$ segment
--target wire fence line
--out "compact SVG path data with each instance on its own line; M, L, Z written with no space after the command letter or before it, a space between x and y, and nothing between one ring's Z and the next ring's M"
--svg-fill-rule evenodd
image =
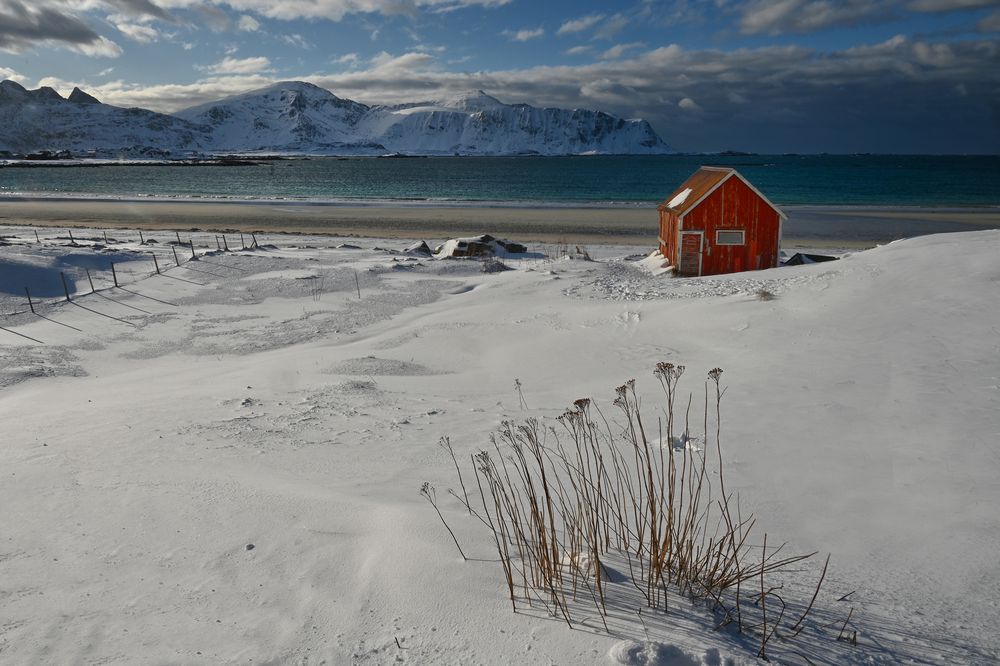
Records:
M130 295L173 307L177 304L127 288L155 277L161 277L198 286L206 286L206 283L169 273L179 268L224 280L232 278L233 274L211 269L220 269L248 273L248 269L205 259L239 251L270 249L273 245L260 246L255 233L238 233L239 245L229 243L230 238L226 233L199 232L197 240L194 234L189 234L185 242L178 231L173 231L173 240L159 240L136 229L139 247L135 249L135 238L124 240L108 235L108 230L90 231L90 237L74 236L73 230L57 231L40 235L37 229L32 229L35 244L48 247L56 246L100 250L131 243L130 254L117 261L108 256L107 267L85 266L67 266L59 272L62 296L52 296L52 284L40 291L46 295L40 299L31 284L23 285L25 301L14 300L14 312L0 312L0 322L9 323L13 318L29 314L56 324L81 332L79 328L46 316L65 303L130 326L137 326L134 322L77 303L86 296L96 296L145 315L155 314L136 305L113 298L104 292L122 291ZM493 262L509 262L521 268L540 265L552 268L556 260L564 258L590 258L585 247L575 246L575 254L569 244L561 241L554 244L543 242L519 255L504 254L493 257ZM14 245L6 241L13 239L25 244L31 244L30 239L13 236L0 236L0 245ZM42 344L46 343L1 325L0 330ZM89 291L76 289L81 283L89 287ZM145 267L140 272L133 269L138 265Z
M0 313L0 319L6 323L13 318L29 314L83 333L79 328L51 318L42 313L52 314L54 309L66 303L90 312L135 327L135 323L83 305L77 301L87 296L94 295L147 315L152 313L137 306L114 299L104 293L116 289L169 306L179 307L174 303L126 288L157 276L201 286L206 284L167 273L182 268L222 278L229 277L225 274L188 267L190 263L200 261L206 256L217 256L221 253L260 249L255 233L250 233L251 245L246 244L247 236L240 233L240 246L230 247L225 234L213 234L217 247L214 251L209 244L198 244L198 248L209 248L199 254L193 234L186 242L182 241L179 232L174 232L175 240L167 241L162 247L157 240L138 231L139 244L145 247L136 251L134 255L117 262L110 258L106 269L90 271L92 267L69 266L59 272L63 296L32 297L32 285L24 284L25 301L15 301L14 312ZM102 239L77 239L71 229L64 235L59 234L40 236L37 230L33 230L35 245L57 245L98 250L126 242L108 237L107 230L101 230ZM46 344L41 340L0 325L0 330L39 344ZM246 270L216 262L205 262L225 269ZM137 274L132 268L137 263L142 263L148 267ZM51 284L35 292L49 294L53 289ZM89 291L79 291L76 286L82 283L89 286ZM106 286L94 285L95 274ZM142 255L148 255L149 259L143 262ZM178 248L184 248L184 253L178 253ZM15 237L3 236L4 241Z

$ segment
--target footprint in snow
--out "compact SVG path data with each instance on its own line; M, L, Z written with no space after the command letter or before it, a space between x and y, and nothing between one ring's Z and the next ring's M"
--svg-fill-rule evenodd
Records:
M610 650L608 655L614 663L629 666L736 666L737 662L732 657L725 657L715 648L707 649L701 655L686 651L675 645L660 643L654 641L640 642L626 640L615 644Z

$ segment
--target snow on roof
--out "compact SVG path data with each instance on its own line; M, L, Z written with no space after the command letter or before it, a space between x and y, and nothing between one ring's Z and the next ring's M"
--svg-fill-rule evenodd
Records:
M673 197L665 203L660 205L660 209L668 209L682 218L689 210L694 208L704 199L731 177L737 177L769 206L777 212L782 219L787 219L786 215L776 206L765 197L761 192L735 169L731 167L702 166L675 190Z
M666 205L668 208L672 208L681 205L686 201L688 197L692 192L692 188L689 187L684 189L670 200Z

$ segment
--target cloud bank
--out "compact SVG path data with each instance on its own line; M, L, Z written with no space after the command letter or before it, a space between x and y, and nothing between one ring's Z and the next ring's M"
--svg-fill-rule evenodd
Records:
M646 117L669 143L688 150L750 149L764 151L886 151L909 135L910 152L987 152L1000 150L1000 45L993 41L929 42L901 37L831 53L794 46L774 46L728 52L717 50L686 50L674 45L649 50L629 58L585 64L474 72L449 72L436 54L417 52L394 54L383 52L368 61L353 59L349 71L304 73L294 78L309 80L341 96L368 103L395 103L444 97L472 89L482 89L507 102L525 102L537 105L602 109L627 117ZM209 77L188 85L132 85L119 81L89 87L104 101L127 106L137 105L168 112L272 83L266 58L226 59L212 66Z

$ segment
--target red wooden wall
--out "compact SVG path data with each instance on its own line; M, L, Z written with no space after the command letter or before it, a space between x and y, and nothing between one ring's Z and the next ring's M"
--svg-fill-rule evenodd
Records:
M780 238L780 215L739 178L733 176L684 216L681 231L704 231L701 266L701 275L711 275L777 267ZM662 209L660 215L661 252L670 259L673 266L679 266L677 215ZM743 230L745 243L741 246L716 245L716 230Z
M659 244L661 253L666 257L670 259L673 266L677 266L676 245L678 241L677 228L678 218L676 213L665 210L659 210L660 221Z

